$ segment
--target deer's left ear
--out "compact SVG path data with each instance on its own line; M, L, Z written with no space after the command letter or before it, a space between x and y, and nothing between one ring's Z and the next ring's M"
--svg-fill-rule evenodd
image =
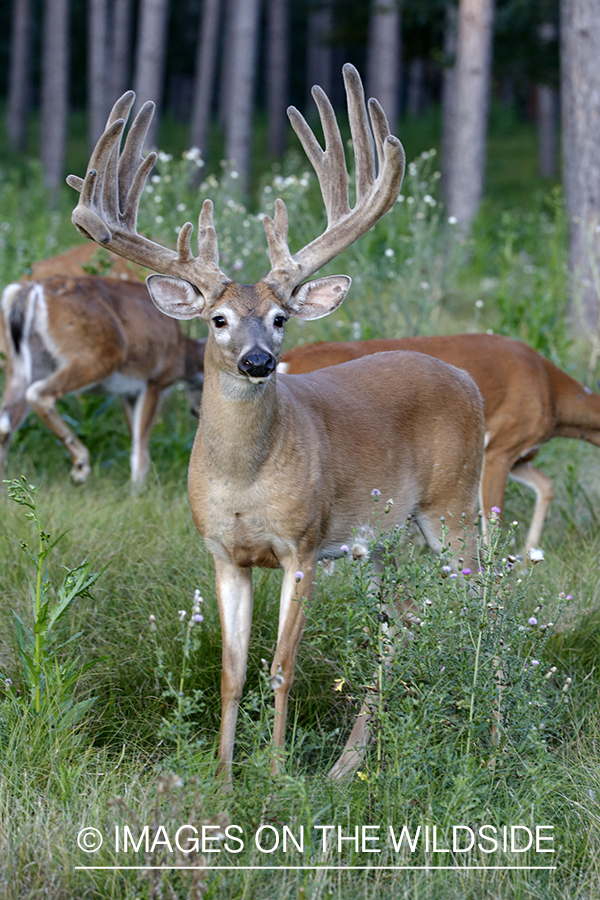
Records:
M147 277L146 282L152 301L159 310L166 315L180 320L193 318L202 314L206 304L205 299L190 282L183 279L164 275L154 274Z
M296 317L307 320L317 319L326 316L335 310L342 302L351 285L351 278L344 275L338 276L329 276L304 283L295 290L287 306L289 312Z

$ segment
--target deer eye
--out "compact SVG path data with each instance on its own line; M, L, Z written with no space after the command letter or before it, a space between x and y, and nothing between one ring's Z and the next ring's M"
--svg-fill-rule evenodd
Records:
M211 319L216 329L221 329L227 326L227 320L222 316L215 316Z
M287 320L286 319L283 315L280 315L275 317L273 323L276 328L283 328Z

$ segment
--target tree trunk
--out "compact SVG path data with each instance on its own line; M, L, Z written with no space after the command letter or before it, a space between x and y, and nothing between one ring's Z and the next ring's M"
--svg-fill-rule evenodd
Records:
M456 78L453 115L454 124L451 148L450 178L448 184L447 198L448 212L458 220L459 226L464 233L468 231L477 212L483 193L486 147L487 118L489 97L493 16L493 0L460 0L458 11Z
M423 57L415 57L408 63L406 109L409 114L414 117L418 116L423 110L424 100L425 63Z
M556 177L557 167L558 110L558 99L557 92L552 88L546 85L538 84L536 88L536 111L538 146L538 166L539 172L543 177L552 178Z
M371 9L369 23L366 75L368 95L377 98L385 111L393 131L398 118L399 108L399 83L401 50L400 39L401 17L400 9L396 0L371 0Z
M599 271L600 247L600 6L587 0L561 0L561 80L564 181L566 205L569 218L569 256L571 312L582 333L591 333L597 337L600 331L600 275Z
M156 147L163 88L168 16L168 0L141 0L139 15L139 28L136 59L135 81L136 101L136 112L146 100L153 100L157 107L146 140L146 147Z
M107 11L107 0L88 0L88 125L90 150L94 147L104 129L110 108L110 99L108 89L109 84Z
M227 127L232 90L231 86L233 66L233 53L234 29L238 0L225 0L224 31L220 70L219 89L219 105L218 116L220 126L226 131Z
M27 116L30 99L30 68L32 21L31 0L13 0L13 14L11 34L7 126L8 137L11 147L17 151L23 151L26 143L26 134Z
M208 158L208 139L210 120L211 104L214 91L217 51L217 43L220 14L220 0L205 0L202 11L197 50L192 116L190 132L190 146L200 147L204 161Z
M444 201L447 205L449 186L451 180L452 146L455 123L454 105L456 86L457 19L457 8L454 2L446 4L443 41L444 66L442 76L441 105L442 128L441 143L441 152L442 190Z
M307 104L310 109L315 109L310 92L314 85L320 85L327 95L331 97L332 73L332 52L330 40L333 24L332 12L329 0L326 0L321 9L310 12L308 18L307 55L306 75L307 79Z
M288 98L288 60L289 56L288 35L288 0L268 0L267 65L268 150L272 156L281 156L285 149L287 129L287 118L285 114Z
M46 186L50 189L53 205L57 202L58 194L64 175L68 106L69 78L69 15L68 0L45 0L42 43L41 127L41 146L40 153Z
M241 0L236 5L236 13L233 25L232 46L231 96L228 113L226 141L226 157L233 169L239 173L241 192L246 195L249 185L251 157L252 121L254 103L254 86L256 70L257 43L260 0Z
M132 23L132 0L113 0L111 32L112 36L109 57L111 62L109 88L111 105L131 86L131 61Z

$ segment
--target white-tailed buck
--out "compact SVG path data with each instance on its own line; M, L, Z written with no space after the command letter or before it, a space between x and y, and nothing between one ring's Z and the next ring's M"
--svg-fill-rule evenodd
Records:
M544 522L553 494L552 480L531 464L541 445L554 437L578 438L600 446L600 397L524 343L501 335L463 334L458 335L343 342L324 342L296 347L283 354L278 371L294 374L306 373L371 354L394 350L412 350L428 354L467 371L478 385L483 400L486 426L486 446L482 485L483 512L488 516L493 507L503 508L507 478L530 487L536 494L535 508L525 543L525 554L533 547L539 547Z
M179 318L202 317L209 325L200 420L189 469L189 491L193 519L213 556L223 641L222 716L219 750L219 767L229 783L238 707L245 680L253 605L252 566L284 569L280 601L278 638L272 666L275 687L274 747L283 749L287 701L318 559L342 556L342 545L353 540L353 529L375 524L373 488L395 503L385 525L394 528L412 515L434 551L441 547L441 516L445 516L452 544L457 550L463 535L461 513L472 523L477 513L484 430L480 393L467 374L422 354L395 352L384 359L367 358L302 377L276 375L285 322L291 316L314 320L337 309L351 284L347 275L305 280L368 230L395 202L404 172L404 152L376 100L369 100L370 127L359 74L346 64L344 74L356 167L356 205L350 209L343 145L331 103L319 87L313 89L325 136L324 151L296 108L287 113L318 176L328 217L326 231L292 256L288 247L286 204L277 199L274 218L264 217L271 270L254 285L236 285L220 270L211 201L205 200L199 219L198 257L190 248L191 223L183 225L175 251L160 247L136 233L136 212L143 186L157 156L140 154L153 106L147 103L139 113L119 154L120 139L134 96L131 91L117 102L91 159L85 179L70 177L68 182L82 194L72 219L81 233L136 262L167 274L149 276L149 291L160 310ZM467 552L475 552L472 537Z
M94 387L122 396L132 440L131 457L131 480L134 485L143 485L150 463L148 441L161 392L180 379L195 391L201 390L205 341L197 341L183 335L176 322L160 313L152 302L145 284L104 278L55 276L27 283L7 285L2 296L2 314L7 357L6 384L0 407L0 481L12 436L31 407L64 444L71 458L73 480L84 482L90 473L89 451L73 433L56 409L56 402L66 394Z

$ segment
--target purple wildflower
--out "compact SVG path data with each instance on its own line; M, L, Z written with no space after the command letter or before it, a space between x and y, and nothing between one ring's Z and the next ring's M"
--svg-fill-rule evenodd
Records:
M538 621L536 617L532 616L528 621L531 626L534 626L538 624Z

